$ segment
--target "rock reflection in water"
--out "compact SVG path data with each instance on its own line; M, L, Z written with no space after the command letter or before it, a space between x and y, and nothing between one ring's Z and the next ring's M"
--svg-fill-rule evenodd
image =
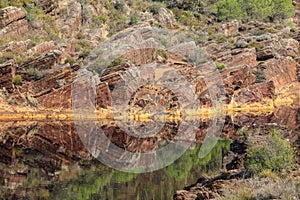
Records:
M288 138L296 148L298 157L300 142L299 136L300 128L300 109L284 108L279 108L275 112L258 116L240 113L226 118L226 122L222 134L223 139L219 140L212 152L203 159L199 159L198 154L201 141L205 138L206 130L209 125L210 120L203 120L199 122L199 128L196 134L196 141L200 144L195 145L173 164L161 170L152 173L142 174L132 174L116 171L104 166L97 161L93 160L76 133L73 123L69 122L38 122L34 123L20 122L11 122L1 123L0 134L0 199L36 199L40 197L52 199L86 199L90 198L103 199L124 199L126 194L127 199L168 199L173 195L174 191L192 183L204 174L218 172L226 164L222 157L222 150L229 148L230 141L224 139L236 139L238 130L244 127L261 126L275 126L290 131ZM102 125L108 138L123 148L129 148L133 151L142 151L148 138L137 138L123 133L114 126L115 123L107 122ZM176 133L177 123L165 125L160 134L154 136L150 144L154 146L143 150L148 151L159 147L164 143L158 143L164 140L167 142L173 138Z

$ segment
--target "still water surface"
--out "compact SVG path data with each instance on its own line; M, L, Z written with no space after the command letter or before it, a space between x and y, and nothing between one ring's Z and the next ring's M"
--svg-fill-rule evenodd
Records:
M153 199L171 199L176 190L182 189L186 186L194 183L202 176L207 176L219 173L224 167L222 163L224 152L228 151L233 142L238 138L238 132L248 127L261 127L274 126L282 129L289 134L297 148L299 148L299 132L300 108L280 108L274 112L260 115L246 114L238 114L234 116L227 117L222 136L209 154L203 158L199 158L198 154L201 146L201 136L198 135L198 142L185 152L183 156L171 165L163 169L149 173L137 174L121 172L102 165L99 161L88 159L88 154L82 145L72 124L60 122L1 122L0 137L0 199L123 199L140 199L144 200ZM207 122L202 122L199 128L205 129ZM204 131L199 130L199 134Z

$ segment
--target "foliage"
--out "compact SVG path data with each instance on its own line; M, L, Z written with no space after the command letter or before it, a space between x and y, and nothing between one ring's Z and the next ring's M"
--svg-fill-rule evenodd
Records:
M139 20L138 14L136 13L135 13L131 15L130 18L130 25L132 25L136 24Z
M109 64L108 68L109 67L114 67L119 65L123 63L124 61L125 63L125 59L126 60L124 56L121 55L117 57Z
M158 49L155 51L155 55L158 56L159 56L165 59L169 59L167 58L169 57L167 51L162 49Z
M220 70L227 68L227 66L226 65L222 63L218 63L217 65L216 63L216 68Z
M271 135L266 136L265 140L261 141L255 141L252 145L247 152L247 156L245 160L245 169L250 172L256 174L265 170L282 171L280 170L293 168L295 164L294 155L294 150L287 141L284 140L280 131L276 130L272 130Z
M159 12L160 7L161 8L159 4L152 4L152 5L148 7L148 9L151 13L156 14L160 13Z
M255 48L256 50L260 50L265 46L259 42L255 41L251 41L248 45L248 47Z
M98 15L92 15L91 18L91 26L94 28L102 27L102 25L108 21L108 19L106 15L102 14Z
M236 19L240 20L243 16L243 11L241 7L240 2L237 0L221 0L218 5L217 10L217 16L219 20L224 21L229 20Z
M260 69L258 70L254 73L256 77L256 83L261 83L266 81L266 77L263 71L263 70Z
M294 9L292 5L290 0L221 0L217 5L217 13L218 19L222 21L226 20L239 19L246 18L251 20L255 19L260 20L268 20L272 21L276 19L279 20L290 18L294 14Z
M13 84L16 85L21 85L22 83L22 77L20 75L16 75L13 79Z
M31 77L35 79L38 79L40 77L41 71L40 73L39 69L35 68L30 68L26 70L26 73Z
M271 0L273 1L273 5L272 9L273 9L272 17L275 18L282 20L282 19L286 19L292 17L294 13L294 9L291 3L291 0Z
M228 38L226 35L222 34L223 35L219 35L217 39L218 42L221 43L225 42L229 39Z
M263 170L257 175L261 178L270 178L274 180L277 180L279 178L276 173L269 169L265 169L267 170Z
M68 64L72 65L77 61L75 59L69 56L68 56L65 61L65 63L70 63Z
M24 7L22 6L28 5L28 4L33 2L33 0L0 0L0 8L3 8L9 6Z
M204 5L204 0L166 0L166 4L168 8L177 8L190 11L198 12L202 12Z
M79 58L83 58L83 59L87 57L90 53L93 48L92 44L87 40L81 39L82 40L77 40L75 50L76 52L80 52Z
M195 15L197 14L191 11L184 11L176 9L174 9L175 17L176 15L179 21L180 22L184 25L189 26L200 26L202 25L201 21L197 18L199 18L199 15Z
M15 53L10 51L7 51L0 53L0 61L1 63L12 59L15 57Z

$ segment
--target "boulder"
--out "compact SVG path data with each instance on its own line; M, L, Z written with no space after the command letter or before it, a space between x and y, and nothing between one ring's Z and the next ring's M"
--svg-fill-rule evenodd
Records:
M160 8L160 9L158 13L158 23L159 21L162 25L163 26L169 28L175 28L177 27L177 23L174 15L172 11L167 10L164 8Z

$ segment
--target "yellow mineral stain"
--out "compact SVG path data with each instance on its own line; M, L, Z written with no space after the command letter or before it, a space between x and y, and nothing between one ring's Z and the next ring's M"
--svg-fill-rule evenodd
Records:
M204 107L200 107L196 110L177 110L167 111L161 114L153 113L143 113L135 114L119 113L116 117L111 109L100 109L88 114L84 113L78 113L71 110L48 110L50 109L38 110L22 109L19 111L13 111L13 112L5 110L3 111L0 110L0 121L40 121L53 120L60 121L83 120L94 120L103 121L115 119L116 120L124 120L147 121L151 120L164 121L179 121L182 117L186 120L205 119L210 118L213 116L228 115L233 116L237 113L253 113L259 115L265 113L269 113L275 110L276 107L284 106L288 106L293 104L293 99L288 97L281 96L274 100L270 99L264 99L262 102L264 103L240 104L233 102L227 105L221 106L214 108Z

